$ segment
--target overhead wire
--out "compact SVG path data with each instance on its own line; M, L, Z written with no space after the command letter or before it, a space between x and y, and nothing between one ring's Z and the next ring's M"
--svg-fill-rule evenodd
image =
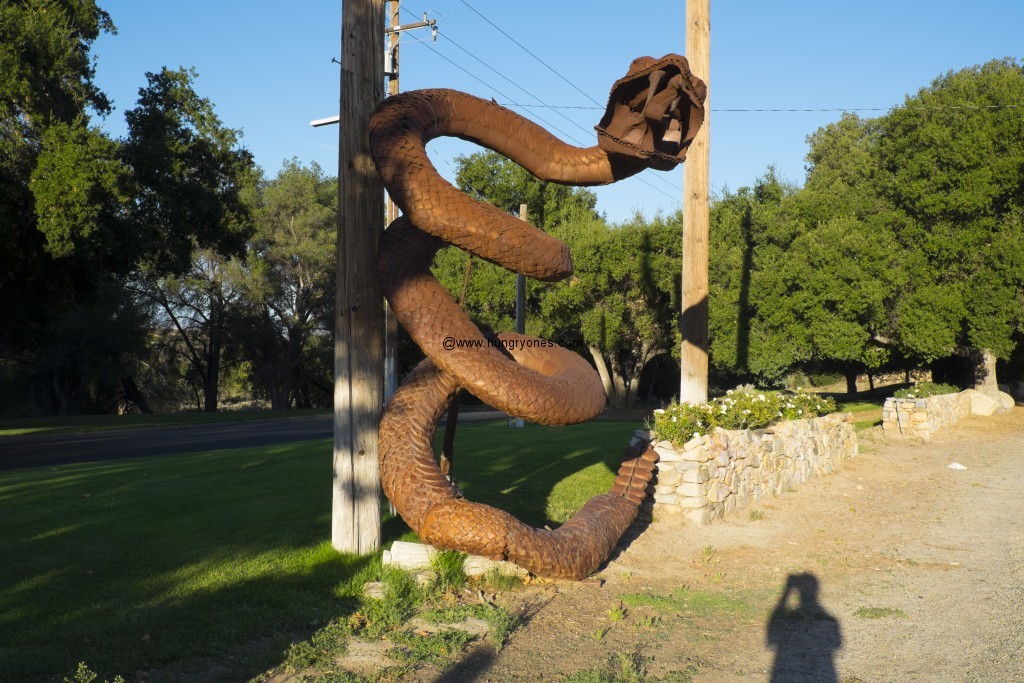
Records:
M545 104L542 99L520 85L453 40L445 33L439 31L439 35L443 36L447 41L502 78L529 96L541 103L541 107L550 109L586 133L592 132L557 110L559 109ZM453 60L429 44L427 44L431 51L471 77L495 92L502 97L510 101L509 106L527 109L531 106L519 104L515 100ZM532 116L542 122L550 128L560 133L576 145L586 148L588 145L533 112ZM652 185L644 177L634 176L635 179L680 205L682 200ZM652 176L673 190L680 191L679 187L664 179L661 175L656 174ZM403 6L404 11L414 17L419 17ZM516 40L503 31L501 32L522 47ZM594 99L583 93L590 100L596 102ZM481 15L480 16L493 25L494 24Z
M492 85L470 71L435 48L430 43L425 43L432 52L469 76L501 96L507 99L512 100L509 96L503 93ZM535 113L532 116L543 123L550 128L557 131L577 144L581 144L580 142L572 138L571 135ZM523 106L513 102L507 106L518 107Z
M484 61L452 39L450 35L443 34L445 40L526 94L540 103L536 105L523 104L514 102L502 103L502 106L507 106L524 109L543 108L549 109L588 135L593 133L593 128L588 129L571 118L561 113L562 108L549 105L536 95L520 85ZM562 130L545 121L550 126L564 135L571 141L580 146L586 146L586 144L566 133ZM672 189L679 189L676 185L668 181L660 174L651 172L653 177ZM604 111L605 107L588 107L564 107L577 109L598 110ZM540 117L533 112L533 116L543 121ZM674 201L680 201L673 198Z
M600 109L604 109L600 102L594 98L541 58L471 5L465 0L460 0L462 3L487 23L540 63L566 83L593 103ZM662 175L648 169L642 173L648 174L670 188L681 192L681 188L665 179ZM681 205L681 200L655 188L641 176L632 176L637 180L671 198L676 204ZM590 132L575 122L573 123L588 133Z
M1024 104L1001 104L999 105L953 105L929 107L916 106L892 107L885 108L881 107L825 108L711 108L711 112L753 113L770 112L848 112L871 111L890 111L897 108L909 110L939 111L946 110L993 110L1019 108L1024 107ZM600 110L604 107L565 105L531 105L511 103L502 105L527 108L574 109Z
M596 100L587 93L581 89L542 59L527 48L476 9L465 0L459 1L483 19L487 23L501 33L540 63L600 108L602 104Z

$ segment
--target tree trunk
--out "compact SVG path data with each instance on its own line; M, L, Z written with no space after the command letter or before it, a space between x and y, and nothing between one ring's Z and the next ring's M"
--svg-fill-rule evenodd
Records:
M283 385L274 381L269 388L270 390L271 409L276 411L287 410L290 404L289 397L290 391Z
M847 393L851 395L857 393L857 387L856 382L858 374L855 370L848 370L843 373L845 377L847 386Z
M625 404L626 408L631 408L635 407L637 392L639 385L640 373L637 373L634 377L630 378L627 385L627 394Z
M625 407L628 399L627 389L625 380L622 376L621 371L612 366L612 381L615 388L615 399L609 401L610 405L617 408Z
M609 397L609 403L611 407L621 408L625 406L628 397L626 381L622 367L615 357L613 356L608 364L612 386L614 387L614 398Z
M970 358L974 365L973 388L986 394L993 396L999 392L996 374L996 356L988 349L972 350Z
M203 412L216 412L217 408L219 391L220 342L216 339L211 339L210 349L206 364L205 372L203 375Z
M616 392L609 373L608 366L599 348L592 346L587 347L594 361L598 373L605 391L608 403L614 405L616 401Z
M285 409L290 409L292 405L292 397L298 387L302 387L302 352L305 336L304 331L299 325L293 325L288 327L288 340L287 349L288 359L287 372L285 378Z
M121 384L125 399L136 405L142 414L151 414L152 411L146 399L133 378L129 377L121 378Z
M867 376L869 384L869 395L874 396L875 391L875 387L872 373L868 372Z
M208 377L204 378L203 395L203 411L210 413L217 411L218 397L218 388L216 380L210 381Z
M68 400L67 393L61 385L55 373L51 377L51 385L58 416L64 416L68 415Z
M637 361L632 364L627 382L627 392L625 404L627 408L633 408L636 402L638 390L642 373L647 364L655 355L652 351L648 343L644 342L636 357Z

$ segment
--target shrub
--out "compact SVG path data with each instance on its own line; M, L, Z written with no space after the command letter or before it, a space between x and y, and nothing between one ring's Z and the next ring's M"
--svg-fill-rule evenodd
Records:
M844 379L843 375L838 373L821 372L819 373L810 373L809 378L812 386L817 387L825 387L836 383Z
M925 398L938 395L957 393L961 390L957 387L949 384L928 382L916 383L913 386L897 390L894 394L894 398L912 399Z
M807 374L800 370L795 370L784 377L784 385L786 389L795 390L806 388L812 385L811 379L809 378Z
M655 410L652 421L648 423L649 430L661 440L667 440L677 445L681 445L693 438L709 434L717 427L730 430L741 429L759 429L781 421L821 416L835 411L836 407L834 400L811 393L800 391L790 394L759 392L755 389L742 387L729 391L724 397L700 404L674 403L663 409Z

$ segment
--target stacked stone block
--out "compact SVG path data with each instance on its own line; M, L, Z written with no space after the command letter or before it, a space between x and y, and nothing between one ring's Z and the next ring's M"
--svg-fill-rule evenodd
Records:
M787 489L816 475L832 472L844 458L855 456L858 451L856 435L849 414L833 414L828 416L784 422L766 429L752 430L716 430L711 434L694 438L678 448L667 441L655 441L654 446L660 457L654 491L654 515L682 513L697 524L705 524L736 509L745 507L765 497L779 495ZM650 439L648 432L638 430L636 439Z
M953 394L944 394L926 398L912 399L887 398L883 407L882 426L884 433L890 435L916 437L928 441L941 428L954 425L971 414L971 399L967 391Z

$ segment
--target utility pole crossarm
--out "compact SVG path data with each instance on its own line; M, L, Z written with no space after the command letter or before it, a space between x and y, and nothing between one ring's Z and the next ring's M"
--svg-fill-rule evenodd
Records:
M424 20L419 22L403 25L393 25L385 29L385 33L388 34L399 33L415 29L429 27L436 33L436 20L428 19L427 18L426 14L424 14Z

